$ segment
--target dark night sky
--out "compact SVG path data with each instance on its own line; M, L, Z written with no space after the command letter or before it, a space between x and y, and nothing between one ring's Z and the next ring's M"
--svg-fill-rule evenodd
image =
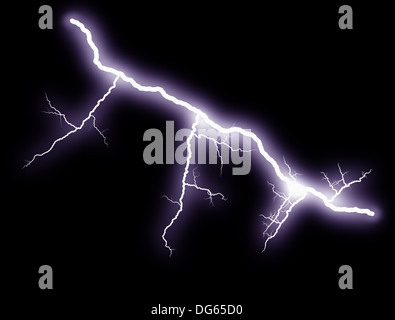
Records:
M54 30L39 30L37 23L39 2L7 10L20 13L5 21L10 31L5 36L8 46L3 49L12 69L6 66L7 85L3 134L2 179L5 183L2 229L6 282L10 298L20 306L15 312L53 316L60 312L92 314L124 315L150 319L150 309L157 304L192 307L196 304L243 304L243 320L289 313L314 318L320 314L359 316L374 310L394 283L392 253L394 219L391 210L390 130L389 70L390 34L386 10L374 16L371 6L350 2L354 10L354 30L340 31L337 25L339 3L321 4L316 3L265 5L246 2L234 4L136 4L113 1L103 4L83 2L63 4L48 1L54 11ZM143 99L123 86L111 96L111 101L96 114L99 128L108 128L109 150L94 130L85 130L22 171L24 161L44 148L68 128L55 118L43 113L47 108L44 91L53 103L77 122L92 102L103 94L111 83L92 67L87 48L78 47L77 30L63 21L73 14L82 20L86 16L94 36L97 24L104 57L138 74L148 84L159 84L184 98L203 103L232 123L268 134L272 141L269 146L280 159L284 156L309 178L321 179L321 170L335 174L338 161L354 176L372 167L372 175L350 191L352 199L364 201L379 213L373 220L355 215L355 226L350 219L330 219L332 214L313 202L298 207L262 255L261 221L259 215L272 205L272 195L266 181L273 177L259 167L259 157L253 157L251 174L244 176L231 176L229 167L219 177L219 167L201 168L203 176L217 177L218 188L225 188L229 199L226 203L216 199L214 208L197 194L180 220L169 233L169 238L177 249L170 260L159 236L177 208L162 198L163 193L177 197L183 167L166 165L147 166L141 155L147 143L141 139L148 128L165 128L165 120L175 120L177 128L190 127L189 121L169 108L159 112L161 100ZM44 263L54 268L54 291L43 291L38 288L38 269ZM350 264L354 271L354 290L343 291L338 288L338 267Z

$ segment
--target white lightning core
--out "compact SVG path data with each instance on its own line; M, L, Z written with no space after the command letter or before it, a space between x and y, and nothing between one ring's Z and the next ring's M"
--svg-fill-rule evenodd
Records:
M181 193L177 201L166 198L179 207L175 215L164 229L162 236L165 246L169 251L171 256L173 249L168 243L166 236L168 231L183 211L185 195L187 187L206 192L212 205L213 197L219 196L222 200L226 200L225 196L220 192L213 193L210 189L202 187L197 184L198 174L193 170L193 183L186 182L190 169L190 162L192 155L191 141L193 137L202 138L202 134L197 136L196 129L199 123L203 122L220 132L226 135L237 133L251 138L255 143L261 156L270 164L277 178L288 186L286 194L276 191L274 184L269 183L275 196L281 198L281 204L277 211L268 216L262 215L265 227L263 234L265 238L263 252L266 248L268 241L276 236L280 228L296 205L305 199L308 194L321 200L324 205L331 210L337 212L365 214L373 217L375 213L371 210L366 208L339 206L333 202L342 192L353 184L361 182L371 171L363 172L359 179L346 182L345 177L346 173L342 172L340 165L337 165L342 179L332 182L330 181L327 174L323 173L324 179L334 193L332 197L328 197L311 186L306 186L296 181L297 174L292 172L291 168L284 159L284 163L289 170L284 174L277 161L266 151L260 138L254 132L235 126L226 128L214 121L203 111L187 102L170 95L161 86L147 86L139 84L133 78L128 76L122 71L104 65L100 60L99 50L93 41L91 32L79 21L72 18L69 22L76 26L85 34L87 42L93 53L93 62L99 70L114 75L114 81L105 94L97 102L78 127L67 120L66 116L53 106L46 95L50 109L49 113L59 116L72 129L61 137L55 140L45 152L35 154L25 165L24 169L32 164L37 158L45 155L52 151L56 144L64 140L74 133L82 129L88 121L92 119L92 125L101 136L107 146L106 136L97 128L94 113L101 104L106 99L116 86L119 79L129 84L134 88L142 92L157 93L167 100L195 114L194 120L191 126L191 131L186 141L187 145L187 158L181 182ZM246 153L252 150L241 150ZM218 144L222 142L213 141Z

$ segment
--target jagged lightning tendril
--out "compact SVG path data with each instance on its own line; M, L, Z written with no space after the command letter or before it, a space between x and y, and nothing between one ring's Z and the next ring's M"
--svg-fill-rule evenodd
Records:
M119 79L118 75L114 80L112 85L103 96L102 98L98 100L96 104L89 113L87 117L83 120L79 126L76 126L68 121L65 115L55 108L51 104L47 96L46 97L50 107L53 111L47 112L53 114L60 116L67 124L73 128L72 130L68 132L63 136L55 140L49 148L45 151L39 154L35 154L31 160L27 162L23 168L28 167L37 157L41 157L47 154L52 151L56 144L64 140L71 135L82 129L88 121L92 118L93 122L92 124L94 127L104 139L104 143L107 144L105 137L101 131L96 127L95 118L93 114L100 105L103 102L116 86L117 81Z
M71 130L61 137L55 140L47 150L34 156L24 167L25 168L32 164L37 158L45 155L52 151L56 144L64 140L74 133L82 129L88 120L92 120L92 125L101 136L107 146L106 136L97 128L94 113L116 86L119 79L129 84L134 88L142 92L156 93L176 105L186 109L195 115L191 128L191 131L187 138L187 158L181 182L181 192L177 201L164 196L168 200L179 207L175 215L164 229L162 235L165 247L170 251L170 257L174 249L170 246L166 237L167 233L183 211L186 191L187 187L206 192L210 203L213 204L213 197L219 196L222 200L226 200L225 196L220 192L213 193L210 189L197 185L198 172L192 169L193 183L187 181L190 168L192 154L191 141L194 137L199 138L209 138L196 133L199 123L203 122L220 132L228 136L232 133L237 133L250 138L254 141L260 154L271 166L277 178L287 186L287 194L277 191L275 185L269 182L272 191L281 202L279 208L268 216L262 215L265 228L263 234L265 239L263 248L264 252L269 240L275 237L293 209L309 195L318 198L328 208L335 212L339 212L365 214L369 216L374 216L374 212L366 208L339 206L333 202L344 190L366 178L371 171L363 172L359 179L346 182L345 177L347 172L343 173L338 163L338 167L341 179L331 182L327 174L322 172L324 178L333 192L333 196L329 197L312 187L303 185L297 181L297 173L292 172L290 165L283 159L284 164L287 168L287 172L283 173L279 163L266 151L260 138L254 132L235 126L226 128L215 122L203 111L187 102L170 95L161 86L147 86L139 84L133 78L128 76L122 71L104 65L100 60L99 50L93 41L91 32L79 21L75 19L70 19L70 23L76 26L85 34L87 42L93 53L93 62L99 70L114 75L114 80L112 85L82 121L78 127L67 120L66 116L53 106L46 95L50 109L47 113L59 116L66 124L70 126ZM221 142L213 140L217 147ZM249 152L252 150L238 150L244 152Z

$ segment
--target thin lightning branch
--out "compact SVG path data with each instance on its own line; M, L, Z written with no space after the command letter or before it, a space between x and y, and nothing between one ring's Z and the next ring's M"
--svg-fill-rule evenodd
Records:
M77 127L73 124L68 121L65 115L66 114L61 113L58 109L53 106L46 93L45 92L45 97L48 104L51 110L54 110L52 111L42 111L47 114L52 114L58 116L59 116L60 120L64 119L64 122L75 129L77 129Z
M213 199L213 197L218 196L220 196L222 200L226 201L227 199L221 192L213 193L210 189L198 186L197 181L197 177L198 179L199 175L196 171L196 167L194 170L193 168L193 179L194 183L193 184L189 183L185 183L186 186L192 187L196 189L201 191L205 191L207 193L208 197L207 199L209 200L211 205L214 206Z
M362 180L366 178L368 174L370 174L372 170L371 169L367 172L362 172L362 173L361 177L355 180L351 181L347 183L345 180L345 176L348 172L343 173L339 163L338 166L339 172L341 176L341 179L333 182L330 182L329 178L326 173L322 172L324 178L322 179L326 180L329 186L335 193L330 200L331 201L332 201L342 193L345 189L350 188L350 186L356 183L360 183ZM338 189L336 189L336 186L342 186Z
M219 145L221 144L225 145L232 150L232 147L227 144L226 141L223 141L218 142L215 138L208 136L204 134L200 134L196 135L195 133L195 137L199 139L200 139L203 137L208 140L213 142L216 149L217 155L220 160L221 165L220 166L220 174L222 177L223 166L224 164L222 156L220 150ZM228 139L229 135L227 135L226 138L226 140Z
M224 165L222 156L220 152L219 144L223 144L227 146L231 149L233 148L225 142L227 141L222 141L222 139L219 143L215 138L209 136L202 133L196 134L195 132L194 136L199 139L203 138L202 137L208 140L213 142L216 148L217 155L220 160L221 165L220 166L220 174L222 177L223 163ZM228 135L227 134L226 139L228 139Z
M196 134L195 132L195 137L199 139L204 138L208 140L213 142L216 148L218 158L219 158L221 163L220 170L220 175L222 176L223 165L224 165L223 159L220 150L219 145L225 145L232 152L251 152L255 150L253 149L249 150L238 147L236 148L232 146L227 142L229 139L229 134L225 136L225 140L218 141L213 137L210 136L203 133L200 133Z
M191 141L196 135L196 128L199 122L200 115L196 115L195 121L192 125L192 129L186 140L187 148L187 157L182 180L181 183L181 193L180 197L178 201L171 200L166 196L167 200L173 203L178 204L179 208L176 214L165 228L162 235L162 238L165 244L165 246L169 251L171 256L174 249L169 246L166 237L167 230L172 226L175 221L176 221L183 210L184 204L184 198L186 191L186 187L192 187L198 190L207 192L208 197L209 201L213 206L213 197L217 196L221 196L222 200L226 201L226 197L221 193L213 193L210 189L198 186L197 181L198 176L199 176L193 168L193 184L186 182L187 177L189 172L191 158L193 154L191 146Z
M292 170L289 164L286 162L285 157L283 157L283 161L286 166L287 166L288 170L288 174L294 182L295 180L296 182L296 178L298 175L302 175L298 173L295 173L297 172L292 173Z
M53 106L46 93L45 94L46 102L47 100L49 107L54 111L42 111L47 114L52 114L58 116L59 116L60 120L62 120L70 126L77 130L78 131L79 130L77 126L68 121L65 114L61 113L58 109ZM92 113L91 117L93 120L92 125L98 133L102 136L104 143L107 147L109 146L107 142L106 138L103 133L106 130L100 131L96 125L96 119L94 115Z
M276 236L279 230L283 224L287 219L290 213L296 205L306 198L306 194L299 196L295 201L291 202L290 199L291 195L286 198L283 198L283 201L275 214L269 217L262 215L260 215L271 222L269 223L263 223L266 227L263 233L264 238L265 238L262 252L266 250L267 243Z
M192 156L191 143L192 138L193 138L196 131L196 127L199 121L199 115L197 115L193 124L192 125L192 129L186 140L187 146L187 158L182 179L181 192L181 194L179 200L178 199L179 208L176 214L171 220L170 222L164 229L162 236L165 246L169 251L169 255L171 256L174 249L169 246L166 237L167 230L169 229L178 218L183 209L184 204L183 202L187 184L186 183L186 179L189 171L191 156Z
M106 130L100 131L96 125L96 117L93 115L91 116L93 120L92 123L92 125L95 129L100 135L103 139L104 144L107 146L108 149L109 145L107 141L107 139L105 135L102 133Z
M104 65L100 60L99 50L93 41L91 32L79 21L71 18L69 22L79 28L81 32L85 34L87 43L93 52L93 62L99 70L114 75L114 83L92 109L80 125L76 126L69 122L64 114L52 106L47 96L47 100L51 109L50 113L58 116L72 128L69 132L54 141L46 151L34 155L32 159L23 167L26 168L38 158L50 153L57 143L64 140L74 133L82 129L86 122L91 119L94 127L102 137L107 146L107 142L103 132L96 127L96 119L93 114L116 86L117 81L121 79L139 91L156 94L178 106L190 111L195 117L191 131L187 138L187 157L183 175L181 181L181 192L177 202L165 196L169 201L179 206L178 210L167 226L163 230L162 238L165 246L169 251L171 256L174 249L169 246L166 235L183 210L186 191L187 186L207 193L211 204L214 196L220 196L222 200L226 199L222 193L213 193L210 189L201 187L197 183L197 174L193 170L193 183L186 182L188 175L192 156L191 141L194 137L200 138L204 136L196 134L198 123L203 120L209 126L227 136L233 133L242 135L253 140L263 160L270 164L276 176L281 183L286 185L286 192L278 192L273 184L269 183L276 198L281 199L281 204L275 213L271 213L269 217L263 216L265 221L263 222L266 227L263 233L265 239L263 251L265 250L268 242L276 236L279 230L297 204L301 203L308 195L318 198L324 206L335 212L364 214L370 216L374 216L375 212L366 208L339 206L333 203L341 193L356 183L360 183L372 171L364 172L360 178L346 183L345 174L338 164L341 179L331 183L327 174L323 173L324 179L335 194L330 198L311 186L305 186L297 181L298 174L293 172L284 158L284 163L288 170L284 173L280 165L265 149L262 141L254 132L235 126L225 128L210 118L205 112L189 103L169 94L161 86L147 86L139 84L136 80L128 76L122 71ZM230 147L226 142L219 142L213 139L217 149L219 144L225 144ZM236 149L242 152L250 152L251 150Z
M170 202L174 204L177 204L179 206L181 205L180 202L177 201L170 198L166 195L161 196L166 199Z
M65 115L61 113L55 108L50 105L51 108L55 110L54 112L65 120L66 123L70 125L73 129L61 137L55 140L49 148L45 151L41 153L35 154L31 160L26 163L23 167L24 168L28 167L31 164L37 159L35 158L41 157L47 154L52 151L56 144L64 140L71 135L78 131L82 129L88 120L92 118L94 113L99 106L103 102L116 86L117 82L119 78L118 75L114 80L112 86L108 90L103 96L102 98L98 100L96 104L89 113L87 117L81 122L80 126L76 126L69 122L65 116ZM102 137L103 135L94 124L95 129L99 132Z
M275 200L278 196L281 199L286 200L286 195L283 193L276 191L275 185L269 182L268 183L271 187L272 191L275 195L274 199L272 200Z

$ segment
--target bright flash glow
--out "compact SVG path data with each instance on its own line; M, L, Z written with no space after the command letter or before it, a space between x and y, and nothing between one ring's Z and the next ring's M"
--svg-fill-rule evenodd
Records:
M197 182L198 173L192 169L192 177L193 183L187 181L190 174L190 161L193 154L191 146L191 141L193 137L203 138L196 133L197 125L203 123L228 136L234 132L249 137L255 143L262 160L270 164L276 177L281 184L285 183L287 192L286 194L276 190L275 184L268 182L276 198L280 198L280 205L278 209L268 215L262 215L265 227L263 233L265 251L268 241L276 236L282 225L286 221L292 210L308 196L312 196L319 199L324 206L335 212L364 214L370 216L374 216L374 212L367 208L339 206L333 203L341 193L355 183L359 183L370 174L371 170L362 173L360 178L347 182L345 178L346 174L342 172L340 165L338 167L341 179L331 182L327 174L323 173L324 177L333 193L333 196L329 197L312 186L306 186L297 181L297 173L292 172L291 168L285 160L283 165L279 163L265 150L263 141L253 132L236 126L225 128L213 120L203 111L187 102L169 94L161 86L147 86L137 83L135 79L126 75L123 71L104 65L100 60L99 50L93 41L91 32L79 21L71 18L69 22L79 28L81 32L85 34L87 42L93 53L93 62L99 70L114 75L113 83L78 126L69 122L64 114L54 107L47 98L50 108L49 113L58 116L72 128L69 132L54 141L46 151L36 154L26 163L25 168L32 164L36 159L45 155L52 151L56 144L64 140L74 133L82 129L89 120L107 144L104 134L97 128L94 113L116 87L117 83L120 79L129 84L135 89L142 92L154 94L159 94L162 98L171 102L175 105L187 109L194 116L191 126L191 131L187 139L187 158L183 174L180 181L181 187L181 193L178 200L167 199L178 206L178 210L167 226L163 229L162 238L165 246L171 255L174 249L170 246L166 237L167 233L183 211L186 198L187 188L192 188L206 193L212 205L214 197L219 197L223 200L227 199L222 193L214 192L207 188L199 186ZM240 150L245 153L252 150ZM284 164L286 169L284 173Z
M306 188L302 185L295 181L290 181L287 186L288 188L288 192L296 197L304 196L306 193Z

